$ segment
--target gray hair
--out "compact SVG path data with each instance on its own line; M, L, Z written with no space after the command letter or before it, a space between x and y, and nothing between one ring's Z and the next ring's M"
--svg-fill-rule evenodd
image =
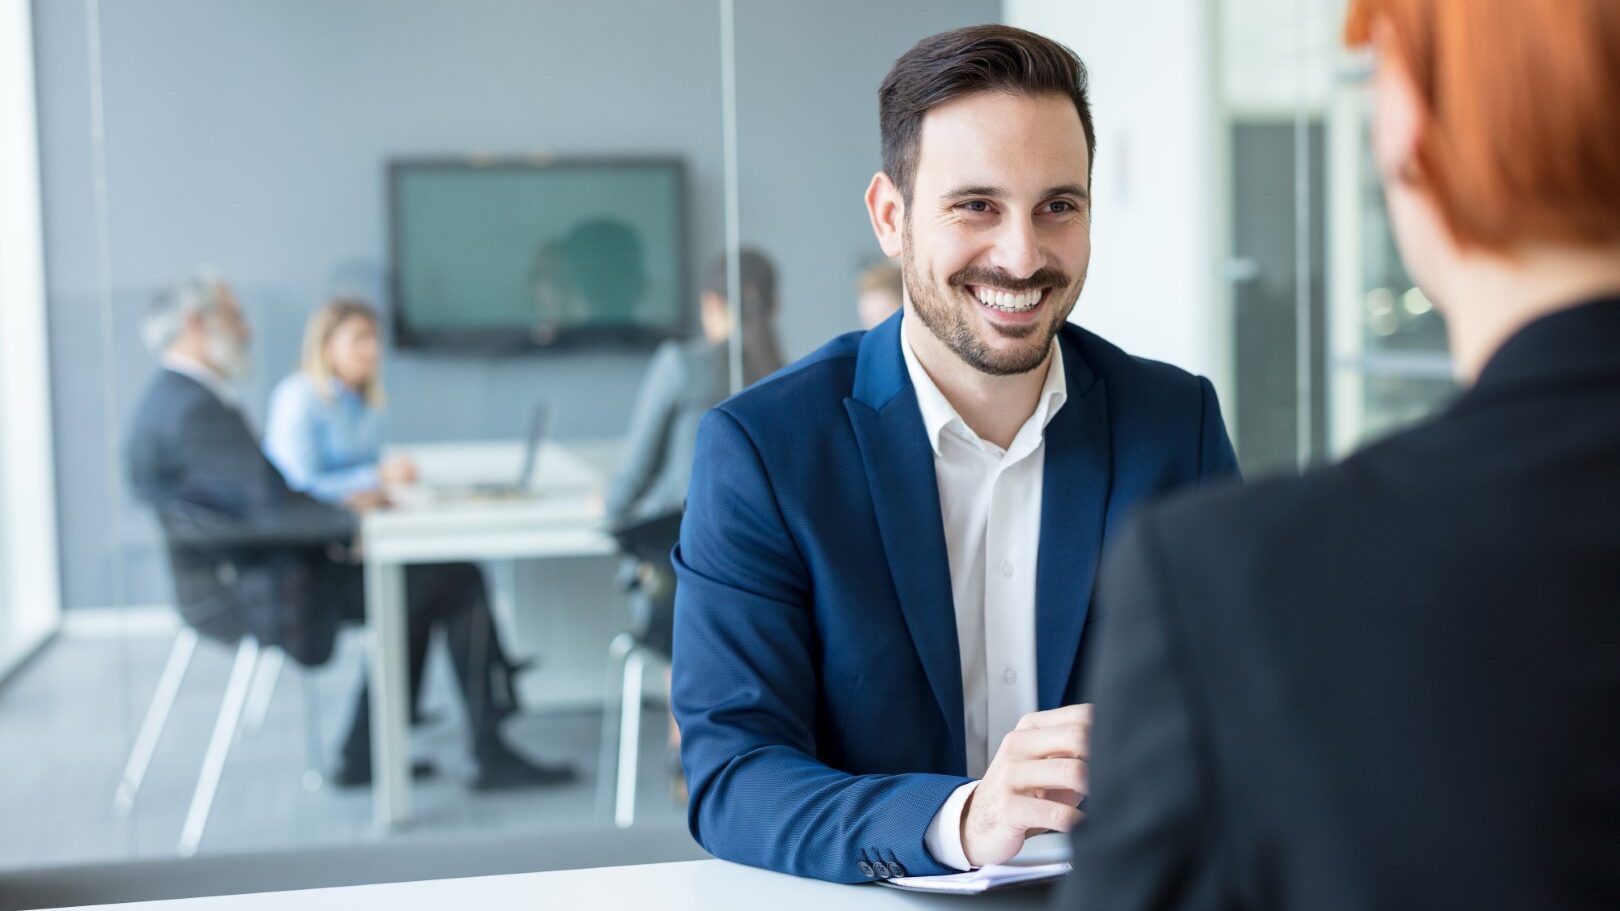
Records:
M203 316L212 312L218 305L224 283L217 273L208 269L199 269L174 284L158 291L150 300L142 325L142 336L146 347L152 354L160 354L171 346L181 333L189 317L193 315Z

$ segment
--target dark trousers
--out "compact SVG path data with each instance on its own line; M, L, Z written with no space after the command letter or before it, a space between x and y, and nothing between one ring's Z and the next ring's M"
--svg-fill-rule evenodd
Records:
M410 704L414 713L418 701L431 635L436 627L444 633L468 717L474 755L480 758L499 748L498 726L513 707L504 703L510 688L494 686L493 674L511 667L502 652L489 610L488 597L482 573L475 565L464 563L409 565L405 571ZM331 564L329 595L345 620L361 620L364 616L363 570L353 565ZM345 764L368 765L371 753L369 687L362 681L355 705L353 720L342 749Z

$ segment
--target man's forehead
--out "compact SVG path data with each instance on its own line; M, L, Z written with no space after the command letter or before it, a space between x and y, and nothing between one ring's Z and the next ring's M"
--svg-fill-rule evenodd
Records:
M1072 100L1058 93L1037 95L991 91L974 93L937 105L925 114L920 131L916 169L917 181L928 184L930 192L943 192L947 186L970 185L995 186L1011 192L1060 185L1088 186L1089 156L1084 130Z

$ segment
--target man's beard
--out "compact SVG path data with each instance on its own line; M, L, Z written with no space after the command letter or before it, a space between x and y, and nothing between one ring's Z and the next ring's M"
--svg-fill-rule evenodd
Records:
M1070 278L1058 269L1042 268L1026 279L1016 279L1003 271L969 268L953 274L942 288L930 281L916 265L909 217L904 226L903 280L917 316L931 332L966 364L988 375L1007 376L1027 373L1042 365L1052 348L1053 339L1075 304L1085 277L1071 286ZM1005 337L1029 341L1008 351L998 351L986 344L976 327L980 321L976 309L967 309L968 285L988 286L1010 291L1049 288L1048 297L1041 305L1046 308L1045 320L1022 325L997 325L991 330ZM1067 300L1058 299L1067 292Z
M211 328L206 335L205 348L209 364L226 380L238 380L246 376L252 366L248 349L240 340L223 331Z

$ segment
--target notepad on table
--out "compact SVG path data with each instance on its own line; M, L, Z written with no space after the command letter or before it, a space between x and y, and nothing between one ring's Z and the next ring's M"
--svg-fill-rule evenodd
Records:
M1071 865L1065 862L1023 866L991 865L973 871L935 876L899 877L883 881L883 885L912 891L953 894L975 894L1057 879L1069 872Z

